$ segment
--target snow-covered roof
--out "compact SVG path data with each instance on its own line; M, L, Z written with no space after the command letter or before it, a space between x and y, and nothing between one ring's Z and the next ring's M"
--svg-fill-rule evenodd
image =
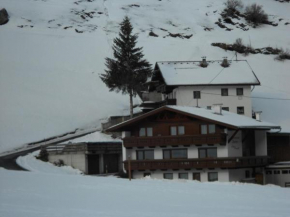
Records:
M212 122L232 128L237 129L266 129L264 130L273 129L280 129L280 126L270 123L262 121L258 121L243 115L240 115L222 110L222 115L214 113L214 111L209 109L197 107L179 106L164 106L162 107L129 120L113 126L107 129L107 131L117 131L126 126L137 122L145 118L160 112L167 110L179 113L207 121Z
M213 110L202 108L195 107L179 106L166 106L166 107L183 112L196 116L202 117L225 124L237 127L238 128L251 128L266 129L270 129L281 128L278 125L262 121L258 121L252 118L234 113L222 110L222 115L216 114Z
M260 85L259 81L246 60L232 61L228 61L230 65L225 68L221 66L222 60L217 60L215 61L207 61L208 66L204 68L200 66L200 61L184 61L157 62L156 64L159 68L166 85L172 86L179 85L238 85L242 84L253 85Z
M282 162L278 162L274 164L267 166L267 168L282 168L280 169L286 168L290 168L290 161L286 161Z
M115 139L113 138L109 135L102 133L98 131L93 133L85 135L85 136L74 139L61 143L62 144L74 143L89 142L121 142L121 140L119 139Z

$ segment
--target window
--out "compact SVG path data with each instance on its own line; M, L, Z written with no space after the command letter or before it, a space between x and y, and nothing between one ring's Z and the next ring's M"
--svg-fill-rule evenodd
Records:
M139 132L139 136L142 137L142 136L146 136L146 133L145 128L140 128Z
M198 150L199 154L199 158L217 158L217 148L199 148Z
M216 172L209 172L208 175L208 180L209 182L218 181L218 173Z
M288 174L288 170L282 170L282 174Z
M267 175L271 175L272 173L273 172L269 170L267 171L266 172Z
M176 126L171 126L170 129L171 135L177 135L177 130Z
M243 88L237 88L236 90L237 96L243 96Z
M201 125L201 134L207 134L207 125Z
M151 173L144 173L143 176L146 177L150 177L151 175Z
M194 95L194 99L200 99L201 98L200 91L194 91L193 94Z
M244 107L237 107L237 114L244 114Z
M274 173L275 174L280 174L280 171L279 170L275 170Z
M163 175L164 179L173 179L173 173L164 173Z
M136 150L137 160L153 160L154 158L154 150L138 150L137 152Z
M170 129L170 134L174 136L175 135L184 135L185 133L185 127L183 126L177 126L179 127L175 126L171 126Z
M209 124L208 126L209 130L209 134L214 134L215 132L215 125L213 124Z
M222 88L221 91L221 95L224 96L228 96L228 88Z
M210 125L204 124L202 124L201 127L201 134L209 134L207 133L211 134L215 134L216 130L216 128L214 124L208 124Z
M179 179L188 179L188 173L179 173Z
M165 149L167 150L163 150L163 159L187 159L187 149Z
M151 127L147 127L149 128L140 128L139 132L139 136L141 137L148 136L149 137L153 136L153 128Z
M229 111L229 107L222 107L222 110L227 111Z
M245 172L245 178L250 178L250 172L251 171L247 170Z
M184 126L178 126L178 135L184 135L185 134L185 130Z
M151 137L152 135L153 137L153 129L154 128L151 127L147 128L147 136Z
M201 180L200 177L200 173L193 173L193 180L201 181L199 180Z

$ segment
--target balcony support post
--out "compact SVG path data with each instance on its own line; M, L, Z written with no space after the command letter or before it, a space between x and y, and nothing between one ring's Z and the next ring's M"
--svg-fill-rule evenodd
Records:
M240 130L238 129L237 129L229 139L228 142L229 144L238 132Z

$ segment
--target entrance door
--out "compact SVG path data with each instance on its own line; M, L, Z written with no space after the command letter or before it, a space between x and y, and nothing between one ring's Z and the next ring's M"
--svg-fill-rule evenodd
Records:
M88 165L88 174L98 174L100 173L99 168L99 155L87 155Z
M104 173L115 173L119 172L119 155L117 154L104 154Z
M257 173L255 176L256 183L259 184L263 185L263 174L261 173Z
M200 180L200 173L193 173L193 180L201 181Z

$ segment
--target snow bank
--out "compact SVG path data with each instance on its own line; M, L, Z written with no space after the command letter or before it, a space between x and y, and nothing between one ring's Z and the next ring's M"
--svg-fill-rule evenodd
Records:
M83 173L80 170L72 168L71 166L67 166L59 167L55 166L52 164L48 162L44 162L35 158L39 153L39 151L36 151L34 152L24 156L18 157L16 161L18 165L30 171L39 173L54 174L62 174L78 175Z

